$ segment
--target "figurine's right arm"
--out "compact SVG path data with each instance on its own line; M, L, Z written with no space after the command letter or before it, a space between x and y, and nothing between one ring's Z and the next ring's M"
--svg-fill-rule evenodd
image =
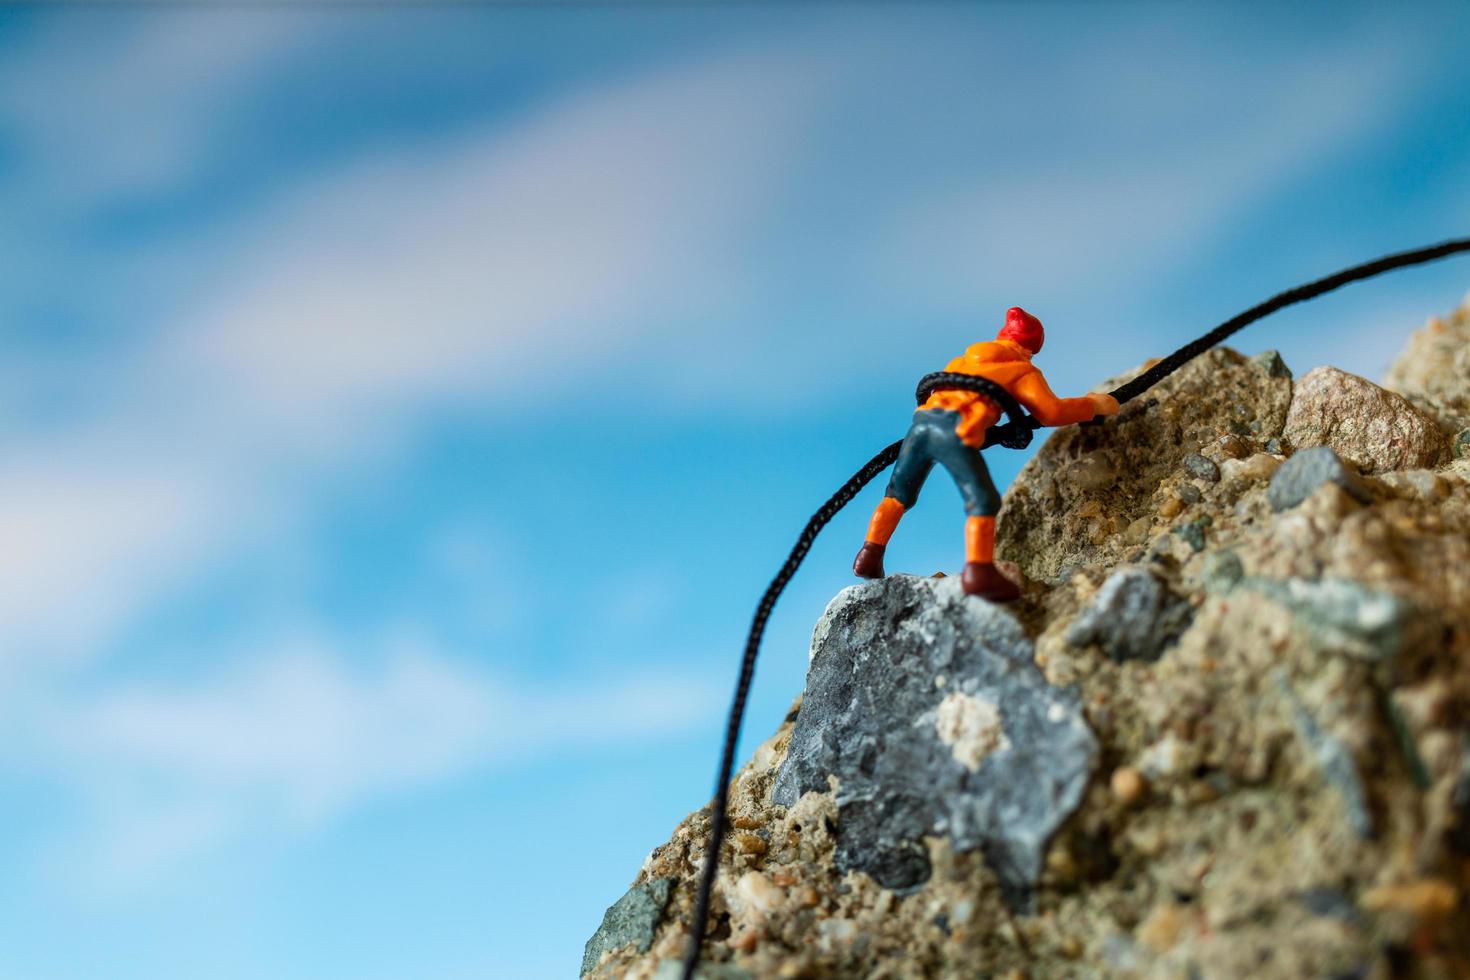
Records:
M1099 415L1114 415L1118 409L1117 401L1108 395L1095 393L1076 398L1059 398L1053 393L1039 370L1033 370L1016 381L1013 392L1017 399L1044 426L1058 426L1087 421Z

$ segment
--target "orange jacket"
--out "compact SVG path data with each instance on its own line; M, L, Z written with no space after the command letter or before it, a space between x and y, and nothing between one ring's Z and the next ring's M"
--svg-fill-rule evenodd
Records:
M1000 384L1044 426L1060 426L1092 419L1097 411L1093 403L1088 397L1059 398L1051 391L1041 372L1031 362L1029 351L1008 339L975 343L947 365L946 371L980 376ZM923 405L923 409L944 409L958 412L962 417L955 431L966 444L977 447L982 444L986 430L998 420L1002 413L993 402L975 393L950 390L934 392Z

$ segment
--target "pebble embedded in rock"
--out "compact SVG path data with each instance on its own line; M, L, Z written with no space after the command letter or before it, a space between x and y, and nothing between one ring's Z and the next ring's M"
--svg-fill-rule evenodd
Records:
M1247 580L1251 587L1291 610L1299 624L1305 627L1311 644L1319 649L1338 650L1366 660L1384 660L1398 654L1413 631L1415 620L1410 604L1398 596L1370 589L1352 580L1333 577L1315 581L1294 577L1283 580L1265 579Z
M1321 726L1291 686L1284 672L1279 671L1274 675L1278 686L1292 708L1292 722L1298 734L1306 744L1327 782L1336 788L1343 803L1349 823L1360 838L1372 838L1375 832L1373 820L1367 804L1366 795L1357 765L1350 751L1342 741Z
M1231 459L1224 461L1221 465L1222 478L1226 480L1245 480L1254 481L1269 478L1281 466L1281 461L1274 456L1267 453L1256 453L1242 459Z
M982 849L1011 901L1024 907L1038 878L1047 841L1080 801L1096 759L1096 740L1083 719L1077 691L1049 685L1033 662L1033 643L1008 611L964 595L956 579L932 580L899 575L846 589L832 601L817 627L803 704L772 794L776 802L792 806L804 792L829 790L829 776L837 777L837 862L840 870L860 869L888 888L905 893L923 884L932 872L922 840L927 835L947 835L956 851ZM1000 728L989 751L966 757L977 764L973 772L941 736L941 711L972 716L979 739L989 712L961 711L972 704L955 700L955 694L992 706ZM937 689L932 678L944 673L949 694Z
M1197 453L1190 453L1183 458L1183 468L1193 477L1210 482L1217 482L1220 477L1220 470L1215 462Z
M1174 534L1187 543L1194 552L1201 552L1206 546L1206 529L1211 526L1212 520L1208 514L1174 528Z
M737 881L736 890L740 902L756 919L762 919L780 906L784 897L783 891L773 883L770 878L758 871L749 871Z
M604 953L633 943L640 952L646 952L652 944L656 928L661 920L670 898L674 882L673 878L659 878L634 886L612 906L608 908L598 929L585 945L581 973L586 974L594 968Z
M1128 766L1122 766L1115 770L1110 780L1110 786L1113 796L1124 806L1130 806L1142 800L1148 789L1147 779L1138 769Z
M1207 591L1214 593L1224 593L1230 591L1244 576L1243 566L1238 556L1232 551L1215 551L1204 558L1201 574L1201 581Z
M1239 435L1233 434L1227 434L1220 437L1217 443L1221 452L1231 459L1241 459L1253 453L1253 446L1251 442Z
M1273 349L1264 351L1252 357L1250 361L1265 370L1269 377L1290 379L1293 375L1278 351Z
M1184 631L1190 620L1190 606L1187 600L1175 594L1148 569L1134 566L1121 569L1107 579L1087 607L1077 616L1066 635L1067 642L1077 647L1096 643L1109 657L1119 661L1133 659L1154 660Z
M1271 479L1268 491L1268 499L1272 508L1279 512L1295 507L1304 501L1323 484L1334 483L1359 502L1367 504L1372 501L1371 491L1355 472L1345 465L1334 450L1326 446L1317 446L1297 452L1277 468Z

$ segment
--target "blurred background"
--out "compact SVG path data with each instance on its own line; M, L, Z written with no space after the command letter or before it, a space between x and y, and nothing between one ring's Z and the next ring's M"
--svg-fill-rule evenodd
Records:
M302 4L83 4L0 9L0 919L0 975L9 978L544 978L574 976L584 942L656 844L709 796L722 718L753 603L813 507L908 423L914 381L997 329L1006 306L1025 305L1049 328L1040 363L1061 395L1077 394L1285 287L1379 254L1470 233L1470 7L643 4ZM1410 330L1461 301L1470 267L1453 261L1354 288L1250 328L1239 349L1279 348L1297 373L1327 361L1376 378ZM802 684L810 625L842 586L880 484L829 529L779 609L765 647L743 753L771 731ZM963 512L947 480L937 479L890 549L891 570L958 569ZM1002 484L1025 455L991 451Z

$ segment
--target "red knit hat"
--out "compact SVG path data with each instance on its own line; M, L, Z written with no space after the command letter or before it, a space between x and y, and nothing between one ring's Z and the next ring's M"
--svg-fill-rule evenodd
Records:
M1044 332L1042 323L1020 307L1011 307L1006 314L1005 324L998 334L998 339L1013 341L1033 354L1038 353L1044 344Z

